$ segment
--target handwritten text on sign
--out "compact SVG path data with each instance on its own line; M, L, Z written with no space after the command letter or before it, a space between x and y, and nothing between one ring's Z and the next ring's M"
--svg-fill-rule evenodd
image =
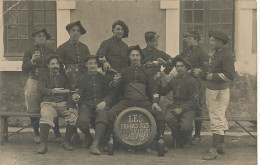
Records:
M138 144L145 142L145 141L149 136L151 130L150 127L149 119L141 114L129 114L128 117L128 121L127 119L124 123L120 123L120 128L121 136L124 140L131 141Z

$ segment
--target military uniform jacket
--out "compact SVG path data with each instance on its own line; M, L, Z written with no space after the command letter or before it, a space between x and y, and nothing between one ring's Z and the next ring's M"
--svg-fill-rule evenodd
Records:
M90 55L89 49L88 49L87 45L83 44L84 43L79 42L76 44L72 42L70 40L66 42L59 46L57 50L57 54L59 55L61 62L66 66L72 64L79 64L79 69L83 70L85 66L84 64L85 62L86 56Z
M124 94L123 94L125 98L129 98L132 100L136 100L136 95L140 95L140 93L144 95L143 96L141 99L147 100L151 100L153 102L159 102L159 97L157 98L156 96L154 99L154 95L158 95L158 91L157 84L153 78L153 76L149 70L145 69L145 67L143 66L132 66L123 70L122 73L121 81L120 81L119 85L124 92ZM145 89L144 93L142 93L142 84ZM130 95L128 94L131 93Z
M195 48L188 47L187 49L180 53L180 56L185 58L192 66L192 68L198 68L202 70L202 75L205 75L207 73L208 69L209 62L209 58L208 54L203 51L203 50L198 46ZM193 71L192 72L193 74Z
M167 85L163 87L160 85L159 89L160 93L160 95L164 96L168 94L168 93L172 91L173 93L173 104L172 106L176 108L177 107L182 109L182 113L192 110L198 110L199 104L199 97L198 88L196 80L192 77L189 75L187 74L182 77L179 76L173 77Z
M42 46L36 45L34 44L24 52L23 62L22 66L22 70L25 74L31 78L35 79L37 80L44 70L48 70L47 63L47 59L49 58L50 54L55 54L55 51L50 48L46 47L45 45L41 47ZM35 52L36 51L40 51L40 56L41 54L39 61L36 62L36 65L33 65L31 62L32 56Z
M211 59L209 67L209 73L213 73L212 80L208 80L207 83L207 87L212 90L223 90L228 88L229 87L228 82L234 80L235 73L234 60L232 56L231 52L228 51L228 49L224 48L216 51Z
M97 52L97 55L100 57L99 60L100 63L103 63L107 61L111 66L114 69L120 72L123 69L127 67L128 67L128 57L127 53L128 49L128 45L120 39L118 39L114 37L111 38L102 42Z
M67 101L69 108L72 105L71 94L57 94L53 95L52 93L52 89L55 88L59 88L70 89L70 87L67 82L68 82L66 77L65 76L62 72L58 72L60 73L56 75L49 71L46 71L40 76L39 81L39 92L41 93L42 97L42 102L53 102L57 103L60 102Z
M84 103L88 104L92 106L96 106L99 103L103 101L104 101L108 104L110 104L113 99L113 94L109 89L109 82L106 78L105 76L98 72L94 75L90 75L89 73L85 72L80 78L78 82L77 83L77 88L79 89L78 93L81 97L81 101L84 105Z
M155 61L157 61L158 58L162 58L165 62L166 60L166 65L164 66L165 68L164 72L167 74L171 71L173 67L168 64L168 60L169 60L171 56L162 51L161 51L157 49L156 48L152 50L147 50L149 49L145 48L141 50L144 55L144 60L141 62L143 63ZM160 67L155 67L149 70L152 70L153 74L160 71Z

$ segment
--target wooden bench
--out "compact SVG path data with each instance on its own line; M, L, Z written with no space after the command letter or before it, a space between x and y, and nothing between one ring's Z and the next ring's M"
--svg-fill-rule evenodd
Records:
M21 131L26 128L30 126L31 125L26 126L11 134L8 134L8 117L38 117L42 116L38 113L34 113L20 112L12 112L2 111L0 112L1 120L1 130L0 141L1 141L0 143L3 144L6 142L8 142L8 137L9 137L16 133Z
M256 140L257 140L257 137L251 134L240 122L240 121L244 121L254 123L256 124L257 120L257 117L227 117L227 121L232 121L234 122L246 132L253 138ZM210 118L208 117L197 117L196 116L195 121L210 121Z

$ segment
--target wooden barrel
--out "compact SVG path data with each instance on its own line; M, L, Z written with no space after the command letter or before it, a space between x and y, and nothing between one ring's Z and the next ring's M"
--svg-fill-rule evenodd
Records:
M143 149L147 147L154 139L156 134L156 128L157 128L155 120L151 113L147 110L143 108L137 107L131 107L122 111L118 116L114 124L114 131L116 138L117 141L122 145L128 148L137 149Z

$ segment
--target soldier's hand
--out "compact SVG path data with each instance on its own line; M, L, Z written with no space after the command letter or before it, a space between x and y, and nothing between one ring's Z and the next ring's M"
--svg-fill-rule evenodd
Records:
M75 102L78 102L80 98L80 95L76 93L75 92L72 96L72 100Z
M195 68L193 71L194 75L197 76L203 71L199 68Z
M161 79L161 72L157 72L154 76L154 80L157 81L160 77Z
M153 111L155 109L158 111L162 111L162 110L158 104L159 103L153 103L152 107Z
M161 58L158 58L157 60L159 64L159 65L163 65L167 63Z
M176 108L173 110L176 115L177 115L181 114L182 110L181 108Z
M107 62L106 61L103 65L103 68L105 72L110 68L111 68L111 65Z
M212 80L213 73L212 75L212 73L208 73L206 76L207 81L208 80Z
M191 72L191 70L188 70L187 73L190 74Z
M105 107L107 103L104 101L100 102L96 107L96 111L98 112L99 110L103 110Z
M31 61L35 66L36 62L37 61L40 59L40 54L33 54L32 57Z

